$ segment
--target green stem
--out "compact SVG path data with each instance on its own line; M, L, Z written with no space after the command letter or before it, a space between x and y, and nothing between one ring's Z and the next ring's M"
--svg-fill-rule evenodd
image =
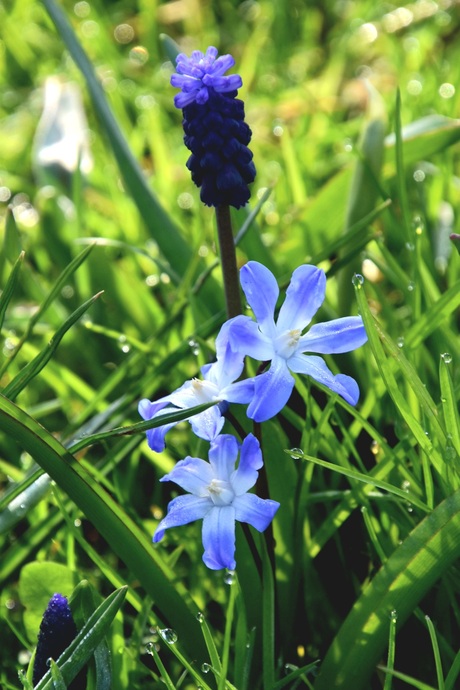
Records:
M216 207L216 215L219 247L220 247L221 262L225 294L227 317L231 318L242 313L241 305L235 245L231 223L230 210L229 205L220 205Z

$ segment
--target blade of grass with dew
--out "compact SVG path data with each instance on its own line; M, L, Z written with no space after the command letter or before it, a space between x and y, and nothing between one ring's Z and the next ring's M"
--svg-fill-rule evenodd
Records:
M450 368L452 361L452 357L447 353L443 353L440 358L439 373L441 396L442 412L447 435L447 441L451 442L457 454L460 455L460 417L458 407L458 403L455 391Z
M62 290L73 274L87 258L93 249L92 244L77 255L68 265L60 275L49 293L36 311L31 317L25 331L5 364L0 371L1 376L17 355L32 333L36 325L50 306L61 294Z
M152 598L165 621L182 631L184 646L194 658L206 658L207 654L202 638L196 634L199 624L195 617L199 610L184 588L179 585L175 588L172 583L174 576L156 552L148 538L113 499L93 481L91 476L84 470L70 453L48 432L27 414L4 396L0 396L0 429L17 440L22 446L66 493L95 525L114 550L136 576Z
M28 363L10 383L6 386L2 392L4 396L14 400L17 396L46 365L52 357L60 342L69 329L73 326L101 295L103 293L99 292L76 309L55 333L48 344L35 359Z
M63 682L68 685L78 674L106 634L117 612L121 607L126 596L127 586L114 592L106 598L96 610L71 643L56 662L62 675ZM34 690L54 690L54 681L48 671L36 686Z
M385 354L380 338L380 329L376 320L371 314L361 281L356 279L355 289L359 311L363 319L370 345L385 385L393 401L412 433L423 450L427 455L438 473L443 476L445 472L445 464L441 455L427 436L424 430L409 408L407 401L399 389L394 376L391 364ZM414 383L409 380L409 384Z
M332 686L337 690L347 689L362 690L368 687L371 676L388 640L389 615L396 609L398 615L397 630L403 625L423 597L438 579L445 574L460 556L460 491L457 491L440 504L416 526L406 539L395 550L356 602L333 641L322 664L320 673L314 686L315 690L329 690Z
M388 642L388 646L387 667L388 671L385 676L385 681L383 690L392 690L392 676L391 672L394 668L395 654L396 626L397 620L397 611L395 610L390 613L389 638Z

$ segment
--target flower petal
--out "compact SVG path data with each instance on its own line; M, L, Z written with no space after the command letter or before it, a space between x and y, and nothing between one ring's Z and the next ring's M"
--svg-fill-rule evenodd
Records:
M262 264L255 261L250 261L240 269L240 281L247 300L254 313L257 321L262 331L269 336L274 334L274 312L279 293L277 281L271 271Z
M209 496L208 486L213 478L213 473L210 465L205 460L188 456L176 464L171 472L162 477L160 481L171 481L175 483L186 491L200 497Z
M324 271L312 265L301 265L293 272L290 284L287 290L285 300L280 310L277 322L277 329L278 333L290 330L294 330L298 329L303 330L308 324L321 305L325 298L326 279Z
M231 320L230 337L231 346L234 350L249 356L260 361L264 361L272 359L275 353L273 341L259 330L258 324L249 317L245 316L238 316Z
M313 325L306 335L302 336L299 341L299 352L311 352L328 354L349 352L363 345L367 340L367 335L361 317L344 317L325 323L321 323Z
M144 399L139 402L138 409L140 416L146 421L170 412L172 408L168 408L169 402L169 395L155 402ZM151 449L156 452L162 452L165 448L165 443L164 439L167 432L177 424L174 422L159 427L147 430L146 435L148 444Z
M272 520L280 505L277 501L266 499L262 499L254 494L247 493L235 498L232 504L235 510L235 519L241 522L247 523L251 525L260 532L263 532L268 526Z
M246 493L249 489L253 487L257 480L258 476L258 471L263 465L263 460L259 442L253 434L249 434L244 440L241 447L239 464L237 469L235 470L231 479L232 488L237 496Z
M208 456L213 470L213 476L217 479L228 482L234 469L238 454L238 444L236 438L228 433L217 437L211 445Z
M248 408L247 413L248 417L253 419L257 422L266 421L278 413L284 406L287 402L292 392L294 385L294 379L289 372L286 360L281 357L275 356L272 361L271 367L267 372L255 377L255 388L254 397Z
M208 498L200 498L190 495L178 496L169 503L167 515L161 521L158 525L153 537L155 543L159 541L163 538L165 530L169 528L184 525L194 521L205 517L212 507L212 501Z
M219 507L215 506L204 516L202 537L204 549L203 560L207 567L214 570L225 568L232 570L236 568L235 553L235 509L231 506L227 506Z
M317 356L310 356L299 354L289 358L289 366L292 371L296 373L307 374L317 381L325 385L331 390L338 393L342 397L351 405L356 405L359 398L359 389L355 380L348 376L340 374L334 376L322 358Z
M222 392L223 397L227 402L245 404L249 403L252 399L254 394L255 378L251 378L233 383L226 387Z
M189 421L195 434L204 440L211 441L218 435L224 426L225 420L222 416L219 405L216 405L200 413L189 418Z
M225 388L230 383L236 380L242 374L244 363L244 355L231 347L230 336L230 327L231 321L227 321L222 327L216 339L216 352L217 360L206 372L205 378L216 384L219 389Z

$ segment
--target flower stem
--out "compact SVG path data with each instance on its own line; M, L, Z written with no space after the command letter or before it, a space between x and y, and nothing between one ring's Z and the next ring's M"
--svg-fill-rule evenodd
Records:
M239 285L235 246L231 222L230 209L229 205L218 205L216 209L217 228L221 259L226 305L227 317L230 318L241 314L241 305Z

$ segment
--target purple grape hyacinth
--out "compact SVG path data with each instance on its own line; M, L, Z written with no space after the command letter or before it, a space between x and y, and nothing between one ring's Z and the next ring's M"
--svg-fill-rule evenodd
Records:
M56 661L77 635L77 629L66 597L56 592L51 598L44 613L39 632L38 641L34 663L33 672L33 682L34 686L39 682L49 669L48 660L51 658Z
M250 194L248 186L255 178L256 170L252 160L253 155L247 146L251 138L251 130L244 120L244 102L236 98L237 90L243 84L240 75L223 76L225 72L236 63L231 55L218 56L217 48L209 47L204 55L201 51L194 51L190 58L181 53L176 58L176 73L171 76L171 84L182 89L174 98L175 107L183 109L184 143L192 153L186 164L196 185L201 188L200 197L204 204L210 206L230 205L239 208L248 202Z

